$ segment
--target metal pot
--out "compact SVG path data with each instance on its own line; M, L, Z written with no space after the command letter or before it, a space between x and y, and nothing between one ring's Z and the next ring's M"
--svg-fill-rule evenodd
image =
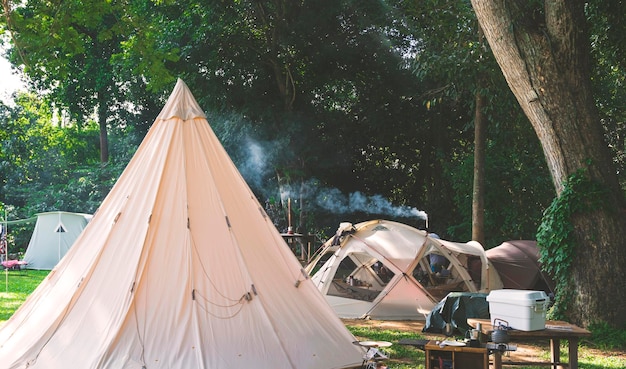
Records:
M505 344L509 342L510 338L508 334L508 322L500 319L494 319L494 329L491 334L491 341L497 344ZM500 324L496 324L497 320L501 322Z

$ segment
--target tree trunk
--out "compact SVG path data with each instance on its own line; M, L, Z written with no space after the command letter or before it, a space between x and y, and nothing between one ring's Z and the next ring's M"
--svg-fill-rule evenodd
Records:
M534 128L541 142L558 196L564 188L564 180L581 169L590 180L606 189L610 198L605 205L586 214L574 214L572 221L577 241L570 271L572 287L576 292L568 304L569 320L585 326L596 321L604 321L615 327L622 327L626 321L626 290L623 278L626 262L626 221L623 215L624 199L603 133L601 124L591 91L589 42L584 11L584 2L579 0L564 0L540 2L492 0L471 0L477 17L497 61L511 89Z
M484 226L484 214L485 208L484 204L485 190L485 177L484 173L485 169L486 131L486 126L487 122L483 111L485 104L485 99L481 92L484 86L484 80L480 72L477 82L475 97L474 142L474 172L473 185L472 208L472 239L484 245L485 241ZM479 41L482 47L484 43L484 35L479 26Z
M107 163L109 158L108 145L107 119L108 117L108 102L103 93L99 91L98 96L98 117L100 132L100 157L101 163Z
M485 152L485 127L486 123L483 111L485 103L479 87L475 95L476 105L475 109L474 130L474 174L473 187L472 210L472 239L484 245L485 240L484 229L484 195L485 191L484 186L485 181L484 174Z

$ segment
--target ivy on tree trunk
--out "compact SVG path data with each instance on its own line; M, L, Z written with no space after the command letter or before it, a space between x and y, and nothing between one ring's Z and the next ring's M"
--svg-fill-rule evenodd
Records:
M622 231L625 227L624 199L607 145L604 140L600 119L592 94L590 75L590 44L584 10L585 2L566 0L542 2L491 0L471 0L482 29L508 84L531 123L541 143L558 197L563 193L568 177L582 170L589 181L607 190L606 204L587 213L576 212L569 216L576 245L569 261L571 282L568 288L577 290L573 298L567 301L567 316L571 321L585 326L598 321L604 321L616 327L622 327L626 321L626 292L622 280L626 263L626 237ZM563 243L560 247L574 246Z

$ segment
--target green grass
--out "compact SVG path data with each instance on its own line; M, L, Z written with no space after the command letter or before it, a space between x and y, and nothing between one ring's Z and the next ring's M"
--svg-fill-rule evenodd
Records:
M626 359L625 344L623 340L623 331L615 331L605 326L602 326L603 340L607 340L607 336L614 337L607 342L603 342L598 346L593 340L597 335L592 325L592 338L583 342L579 347L579 356L578 365L580 369L621 369L626 368ZM425 356L423 351L406 346L395 344L385 350L391 354L387 364L389 369L424 369ZM419 333L410 333L392 330L382 330L374 328L346 325L352 334L359 340L369 340L395 342L403 338L425 339L427 338ZM549 349L547 344L542 347L537 347L537 360L549 361ZM566 340L561 343L561 358L564 362L568 362L568 356ZM526 369L545 369L545 366L532 366L517 366L513 368ZM613 334L608 335L607 330Z
M2 270L0 273L1 282L0 289L0 325L10 318L11 316L49 273L49 271L26 270L16 271L15 270L7 271Z
M626 368L626 331L612 329L605 325L595 325L590 327L592 334L591 338L582 342L579 351L579 369L621 369ZM0 288L0 326L12 315L47 275L48 271L23 270L25 271L1 271L2 284ZM390 359L387 363L389 369L424 369L424 352L409 346L395 344L385 350L390 353ZM425 337L418 332L411 332L346 325L348 329L358 340L388 341L394 343L404 338L415 339L424 339ZM547 349L540 349L539 358L546 359L550 356ZM567 360L567 348L563 343L561 352L562 358ZM543 369L546 367L520 366L516 366L520 369Z
M390 354L389 368L404 369L415 368L424 369L424 364L425 356L423 351L407 346L395 344L384 350ZM387 341L392 343L404 338L413 339L423 339L424 337L418 334L391 330L383 330L358 327L347 325L348 330L358 339L361 340Z

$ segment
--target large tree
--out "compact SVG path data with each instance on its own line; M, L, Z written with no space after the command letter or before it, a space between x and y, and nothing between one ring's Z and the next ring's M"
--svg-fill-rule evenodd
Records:
M386 29L389 13L386 4L356 1L306 1L294 3L270 1L244 1L229 3L190 0L161 8L163 43L180 46L181 60L172 67L198 95L199 102L207 111L234 112L241 114L242 135L234 134L237 124L212 122L224 138L234 138L240 142L225 141L227 148L236 161L247 160L252 156L247 152L236 152L249 146L239 138L247 136L265 144L270 154L269 143L281 149L269 166L281 182L298 183L315 177L328 187L335 187L346 193L358 191L370 194L382 194L398 205L424 206L422 187L429 183L420 176L414 176L417 159L427 148L426 135L419 135L415 127L420 121L419 116L426 110L417 95L415 78L403 62L399 49L409 42L401 36L407 32L400 25ZM268 175L261 181L251 181L257 194L269 188L276 194L275 180Z
M109 162L108 134L111 127L116 127L115 118L122 116L129 117L128 111L141 113L147 109L154 109L149 102L152 95L146 91L146 84L141 75L132 74L133 70L150 64L156 79L169 83L174 79L161 66L173 57L154 48L140 56L139 60L128 61L123 57L125 50L132 47L135 34L140 30L150 35L154 34L154 30L141 28L149 17L150 2L100 1L62 1L30 0L22 3L4 1L4 23L11 36L9 56L14 65L23 67L24 72L29 78L35 90L44 94L60 109L69 113L70 120L80 127L95 115L99 126L100 150L101 162ZM124 119L124 126L142 125L143 116L133 119ZM134 104L129 108L127 102L130 95ZM143 10L142 17L135 16Z
M10 56L15 65L23 65L25 74L29 76L37 90L47 92L52 100L60 107L68 110L73 120L79 124L96 110L100 126L100 140L101 162L108 161L108 146L107 123L109 115L109 108L114 92L114 81L109 59L118 46L115 29L117 17L111 2L66 2L57 4L37 0L9 9L13 5L8 1L3 3L7 23L12 34L13 45Z
M317 0L293 3L270 0L244 0L235 2L186 0L178 1L115 1L103 3L69 1L61 8L40 0L32 0L15 10L15 24L30 25L17 40L14 57L22 49L32 71L41 72L40 82L57 88L57 98L76 97L74 106L91 114L96 107L109 106L108 126L114 146L117 133L143 132L153 120L163 103L144 91L146 86L156 93L169 93L175 76L183 78L194 92L204 110L219 118L209 120L241 169L256 163L266 176L253 178L243 173L261 199L268 187L276 195L276 177L295 184L317 178L320 187L382 196L395 204L421 208L429 213L431 229L450 239L468 239L471 234L471 192L472 124L478 71L485 74L486 82L480 90L486 103L483 115L490 123L486 131L485 245L494 245L506 239L531 237L550 196L527 195L537 187L543 192L546 172L532 129L527 125L490 54L480 61L474 12L469 2L424 1L418 5L401 0L378 2ZM94 83L110 82L110 103L99 104ZM141 127L127 119L115 119L124 109L125 98L132 102L127 114L142 113ZM347 216L333 212L337 219L322 213L316 217L315 226L327 221L332 229ZM251 155L249 137L267 149L262 158ZM377 213L349 214L351 221L370 219ZM503 146L517 153L512 160L503 154ZM119 159L121 151L112 146L112 162ZM97 35L95 45L85 32ZM414 8L407 14L399 4ZM507 129L501 129L501 120L508 123ZM129 124L115 126L116 121Z
M540 139L557 194L553 211L567 214L567 224L554 222L543 232L551 232L552 236L545 238L562 242L545 242L540 246L550 249L543 254L547 265L566 264L570 268L558 269L561 289L557 301L562 313L573 322L584 325L603 320L617 327L623 327L626 322L626 290L623 279L626 262L626 219L624 215L624 198L607 144L604 139L602 125L592 92L591 80L590 43L585 11L585 1L575 0L528 1L524 0L472 0L473 7L490 46L511 89Z

